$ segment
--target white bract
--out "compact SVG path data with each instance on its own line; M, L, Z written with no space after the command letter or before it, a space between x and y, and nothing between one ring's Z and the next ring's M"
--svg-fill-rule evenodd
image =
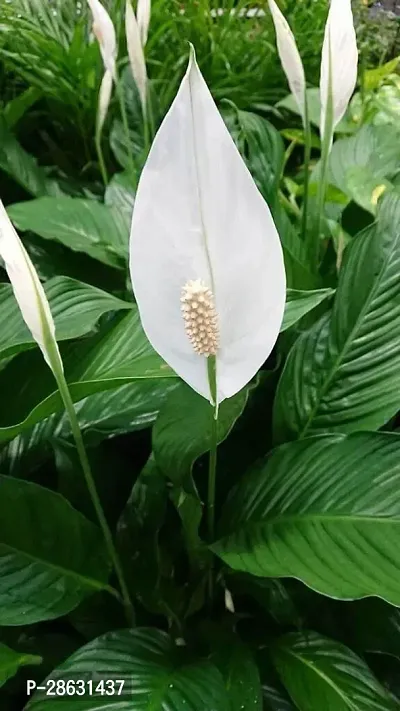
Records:
M274 0L268 0L271 13L274 22L276 33L277 46L280 59L289 84L290 89L297 103L304 123L306 120L305 103L306 99L306 83L304 69L294 36L288 23Z
M323 139L327 128L330 136L344 115L356 84L357 78L358 51L351 4L351 0L331 0L328 18L326 25L322 54L320 86L321 109L320 130Z
M108 13L102 4L97 0L87 0L93 16L93 33L98 41L104 65L107 71L109 71L115 81L116 78L116 64L117 46L115 29L112 21Z
M147 75L145 60L139 26L130 0L126 0L126 8L125 19L127 46L131 69L135 82L137 86L144 114L146 111Z
M111 19L108 13L99 0L87 0L93 16L93 32L99 44L105 70L99 94L99 99L97 121L97 130L100 134L107 114L111 98L113 80L115 82L117 78L116 69L117 45L115 29Z
M208 356L216 356L217 403L236 393L249 382L269 355L278 337L285 307L285 273L280 240L268 207L258 190L215 105L192 52L187 71L174 101L156 136L140 179L133 212L130 245L130 268L134 291L144 329L153 347L184 381L204 397L212 401L208 376Z
M54 372L59 372L63 370L61 358L55 336L55 327L48 301L33 264L11 222L0 199L0 255L4 262L7 273L23 318L33 337L41 349L47 363Z
M137 9L137 20L141 41L143 47L146 45L151 15L151 0L138 0Z

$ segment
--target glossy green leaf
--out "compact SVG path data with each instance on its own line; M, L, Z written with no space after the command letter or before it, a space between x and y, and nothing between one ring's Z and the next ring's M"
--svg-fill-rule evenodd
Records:
M280 134L272 124L257 114L245 111L237 111L237 118L241 134L241 138L244 142L244 156L250 171L260 191L271 207L274 205L284 163L284 145Z
M274 408L275 440L280 441L330 430L349 432L362 429L378 429L400 409L400 351L398 347L400 336L400 281L398 277L400 266L400 197L391 192L383 201L376 223L355 238L346 249L331 317L328 313L308 331L299 337L288 358L279 383Z
M100 317L108 312L131 309L134 305L121 300L97 288L66 277L56 277L45 283L45 289L54 319L56 327L56 336L58 341L77 338L92 331ZM0 285L0 358L7 358L19 352L36 347L36 343L22 318L19 308L15 299L11 285L5 283Z
M209 710L229 711L223 680L217 669L209 662L191 658L187 648L178 648L167 634L158 630L141 628L110 633L96 639L80 649L50 675L55 680L92 679L95 674L100 679L118 679L124 682L121 695L108 696L99 694L63 698L68 711L99 711L104 708L110 711L126 711L131 708L137 711L199 711ZM51 698L40 692L36 692L26 707L26 711L56 711L62 703L61 699Z
M133 308L125 317L116 317L93 337L74 343L68 343L62 349L64 367L73 400L78 401L90 395L114 389L137 380L151 380L176 376L153 350L146 338L142 329L137 309ZM9 401L9 408L1 413L0 426L0 441L8 441L27 429L56 412L62 412L64 409L51 372L44 362L40 353L35 351L19 354L0 374L0 386L3 397ZM15 389L15 382L21 384L17 393Z
M171 394L159 414L153 430L153 448L157 464L164 473L175 483L182 483L190 472L195 461L199 457L209 451L211 442L212 422L214 410L210 403L184 383L180 383ZM217 425L217 439L219 443L227 437L235 422L244 410L248 396L248 387L220 404Z
M75 405L78 421L86 442L92 445L110 437L144 429L154 423L161 407L178 381L174 378L164 379L139 379L116 388L110 391L100 392L83 399ZM15 476L22 476L52 456L52 445L59 438L66 440L72 439L69 419L65 413L59 413L37 423L33 428L25 430L0 450L0 470L5 474L11 474Z
M275 450L270 459L246 474L226 505L222 527L224 537L213 546L213 550L232 568L260 576L298 578L317 591L336 598L351 599L377 595L396 605L400 605L400 580L397 574L400 540L400 508L398 494L400 483L400 435L384 433L355 433L348 436L337 434L316 437L285 445Z
M330 154L328 179L331 184L340 189L343 193L369 211L375 214L376 208L376 189L390 184L384 179L389 178L397 172L400 156L400 134L395 126L380 126L364 125L354 136L337 141L334 145Z
M134 202L134 192L131 175L127 172L122 172L114 175L106 189L105 196L105 204L122 217L125 224L127 235L130 232L131 220Z
M55 618L64 615L78 605L84 597L98 590L107 588L109 565L101 533L95 526L70 506L68 502L55 492L24 480L0 476L0 625L22 625Z
M325 300L332 297L335 293L333 289L324 289L305 291L288 289L287 292L285 312L281 328L281 332L285 331L296 323L305 315L315 308Z
M128 239L129 233L126 228L126 223L117 210L113 210L97 201L70 197L42 197L35 200L14 204L7 209L9 215L17 229L21 231L31 231L45 239L54 240L61 243L73 251L82 252L106 264L116 267L122 268L128 252Z
M40 664L42 660L40 656L15 651L4 644L0 642L0 687L3 686L6 681L15 675L20 667L30 665L36 665Z
M291 697L300 711L383 711L395 711L399 705L379 683L365 663L345 646L315 633L309 631L302 633L292 633L281 638L272 648L271 653L278 672Z
M47 195L55 195L61 193L56 183L48 178L44 169L38 165L34 157L25 151L8 127L7 122L5 117L0 115L0 169L10 176L29 193L37 197Z
M171 495L183 523L189 549L198 549L201 545L198 533L203 507L192 477L192 468L195 460L210 450L212 439L212 429L214 410L210 403L182 381L170 395L160 412L153 429L153 449L157 466L174 484ZM244 410L248 396L248 386L234 396L222 402L219 408L217 427L217 442L221 442L227 437L235 422Z
M17 124L31 106L35 104L42 96L42 92L36 87L31 86L9 101L4 108L3 114L8 127L11 128Z

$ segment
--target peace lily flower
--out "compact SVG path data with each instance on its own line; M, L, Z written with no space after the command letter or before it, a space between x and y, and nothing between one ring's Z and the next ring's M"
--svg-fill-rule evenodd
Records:
M3 204L0 199L0 255L4 262L16 300L20 309L22 316L34 339L38 344L48 365L56 376L63 372L63 366L55 335L55 327L47 298L34 266L8 216Z
M139 29L141 41L142 46L145 47L147 40L151 14L151 0L138 0L137 11L137 21Z
M130 268L134 291L144 329L153 347L164 359L195 391L216 404L233 395L248 383L269 355L278 336L285 306L285 273L280 240L268 207L264 201L227 130L198 67L192 50L188 68L175 99L156 136L140 179L133 213L130 246ZM208 375L211 358L216 367L216 399L212 394Z
M99 102L97 122L97 130L100 134L101 132L111 99L112 87L117 78L116 71L117 43L115 29L109 14L99 0L87 0L92 13L93 19L93 33L98 41L105 69L99 95Z
M278 53L292 93L298 105L304 124L306 123L306 83L304 69L294 36L287 21L274 0L268 0L270 10L275 27Z
M351 4L351 0L331 0L330 8L326 25L322 54L320 85L321 109L320 130L322 139L327 135L327 140L332 139L335 128L344 115L356 84L357 78L358 51Z
M145 59L143 50L142 37L145 30L147 38L147 29L144 25L140 28L137 20L130 0L126 0L126 6L125 19L127 46L131 69L135 82L137 86L142 106L143 113L146 114L147 79L147 75ZM145 10L142 10L142 19Z

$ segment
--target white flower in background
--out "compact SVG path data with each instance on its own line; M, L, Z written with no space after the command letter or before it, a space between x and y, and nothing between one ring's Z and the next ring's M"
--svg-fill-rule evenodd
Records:
M126 8L125 19L127 46L131 69L139 94L144 115L146 112L147 78L147 74L140 29L130 0L126 0Z
M97 0L87 0L93 16L93 32L99 44L105 70L99 93L99 99L97 119L97 131L100 135L107 113L111 98L113 82L117 80L116 69L117 45L115 29L110 17L103 5Z
M298 105L304 124L306 120L305 104L306 96L306 83L304 69L294 36L288 23L274 0L268 0L271 13L275 27L278 53L292 93Z
M357 78L358 51L351 4L351 0L331 0L328 18L326 25L322 54L320 86L321 109L320 130L323 139L327 128L332 137L335 128L344 115L356 84Z
M147 42L148 32L150 22L151 14L151 0L138 0L137 9L137 21L139 29L142 47L146 47L145 46Z
M3 260L22 316L34 339L38 344L47 363L54 373L64 370L55 336L55 327L47 298L32 262L10 220L0 199L0 255Z
M285 305L285 273L280 240L268 207L258 190L219 113L198 67L192 50L187 71L174 101L156 136L140 179L133 213L130 244L130 268L134 291L144 329L153 347L184 381L204 397L212 401L208 376L208 355L216 357L217 403L233 395L248 383L269 355L278 337Z

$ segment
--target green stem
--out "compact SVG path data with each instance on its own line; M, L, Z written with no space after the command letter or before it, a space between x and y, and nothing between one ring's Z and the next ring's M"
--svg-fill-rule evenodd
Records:
M208 533L209 543L213 542L215 535L215 506L216 484L217 456L218 434L218 416L217 393L216 368L216 360L215 356L209 356L207 360L208 376L211 395L213 402L211 413L211 435L209 461L208 480L207 513ZM214 578L213 564L211 564L209 575L209 589L210 601L213 597Z
M305 107L305 122L304 129L305 137L304 160L304 187L302 215L302 234L303 240L308 241L307 229L308 211L309 187L309 178L312 142L311 126L308 113L307 99L306 98ZM311 232L310 240L313 236Z
M332 76L332 66L330 61L329 74L328 97L321 153L320 172L317 193L317 207L315 227L313 231L313 240L312 249L310 253L311 260L311 264L314 270L318 272L319 262L319 256L321 240L321 231L324 212L328 173L329 158L333 140L334 130L333 103Z
M127 621L130 626L134 626L135 620L134 612L125 580L121 564L115 547L110 529L103 511L91 470L74 406L66 380L60 366L52 367L57 383L70 423L78 454L83 471L87 486L110 557L113 564L120 588ZM59 362L58 354L55 353L54 364Z
M125 95L122 81L121 81L120 77L117 77L116 84L121 114L122 121L126 138L129 159L132 175L134 176L136 172L136 168L131 144L131 140L128 121L125 103Z
M98 159L100 169L105 188L108 184L108 176L106 167L104 159L104 156L101 144L101 132L96 130L95 142Z

